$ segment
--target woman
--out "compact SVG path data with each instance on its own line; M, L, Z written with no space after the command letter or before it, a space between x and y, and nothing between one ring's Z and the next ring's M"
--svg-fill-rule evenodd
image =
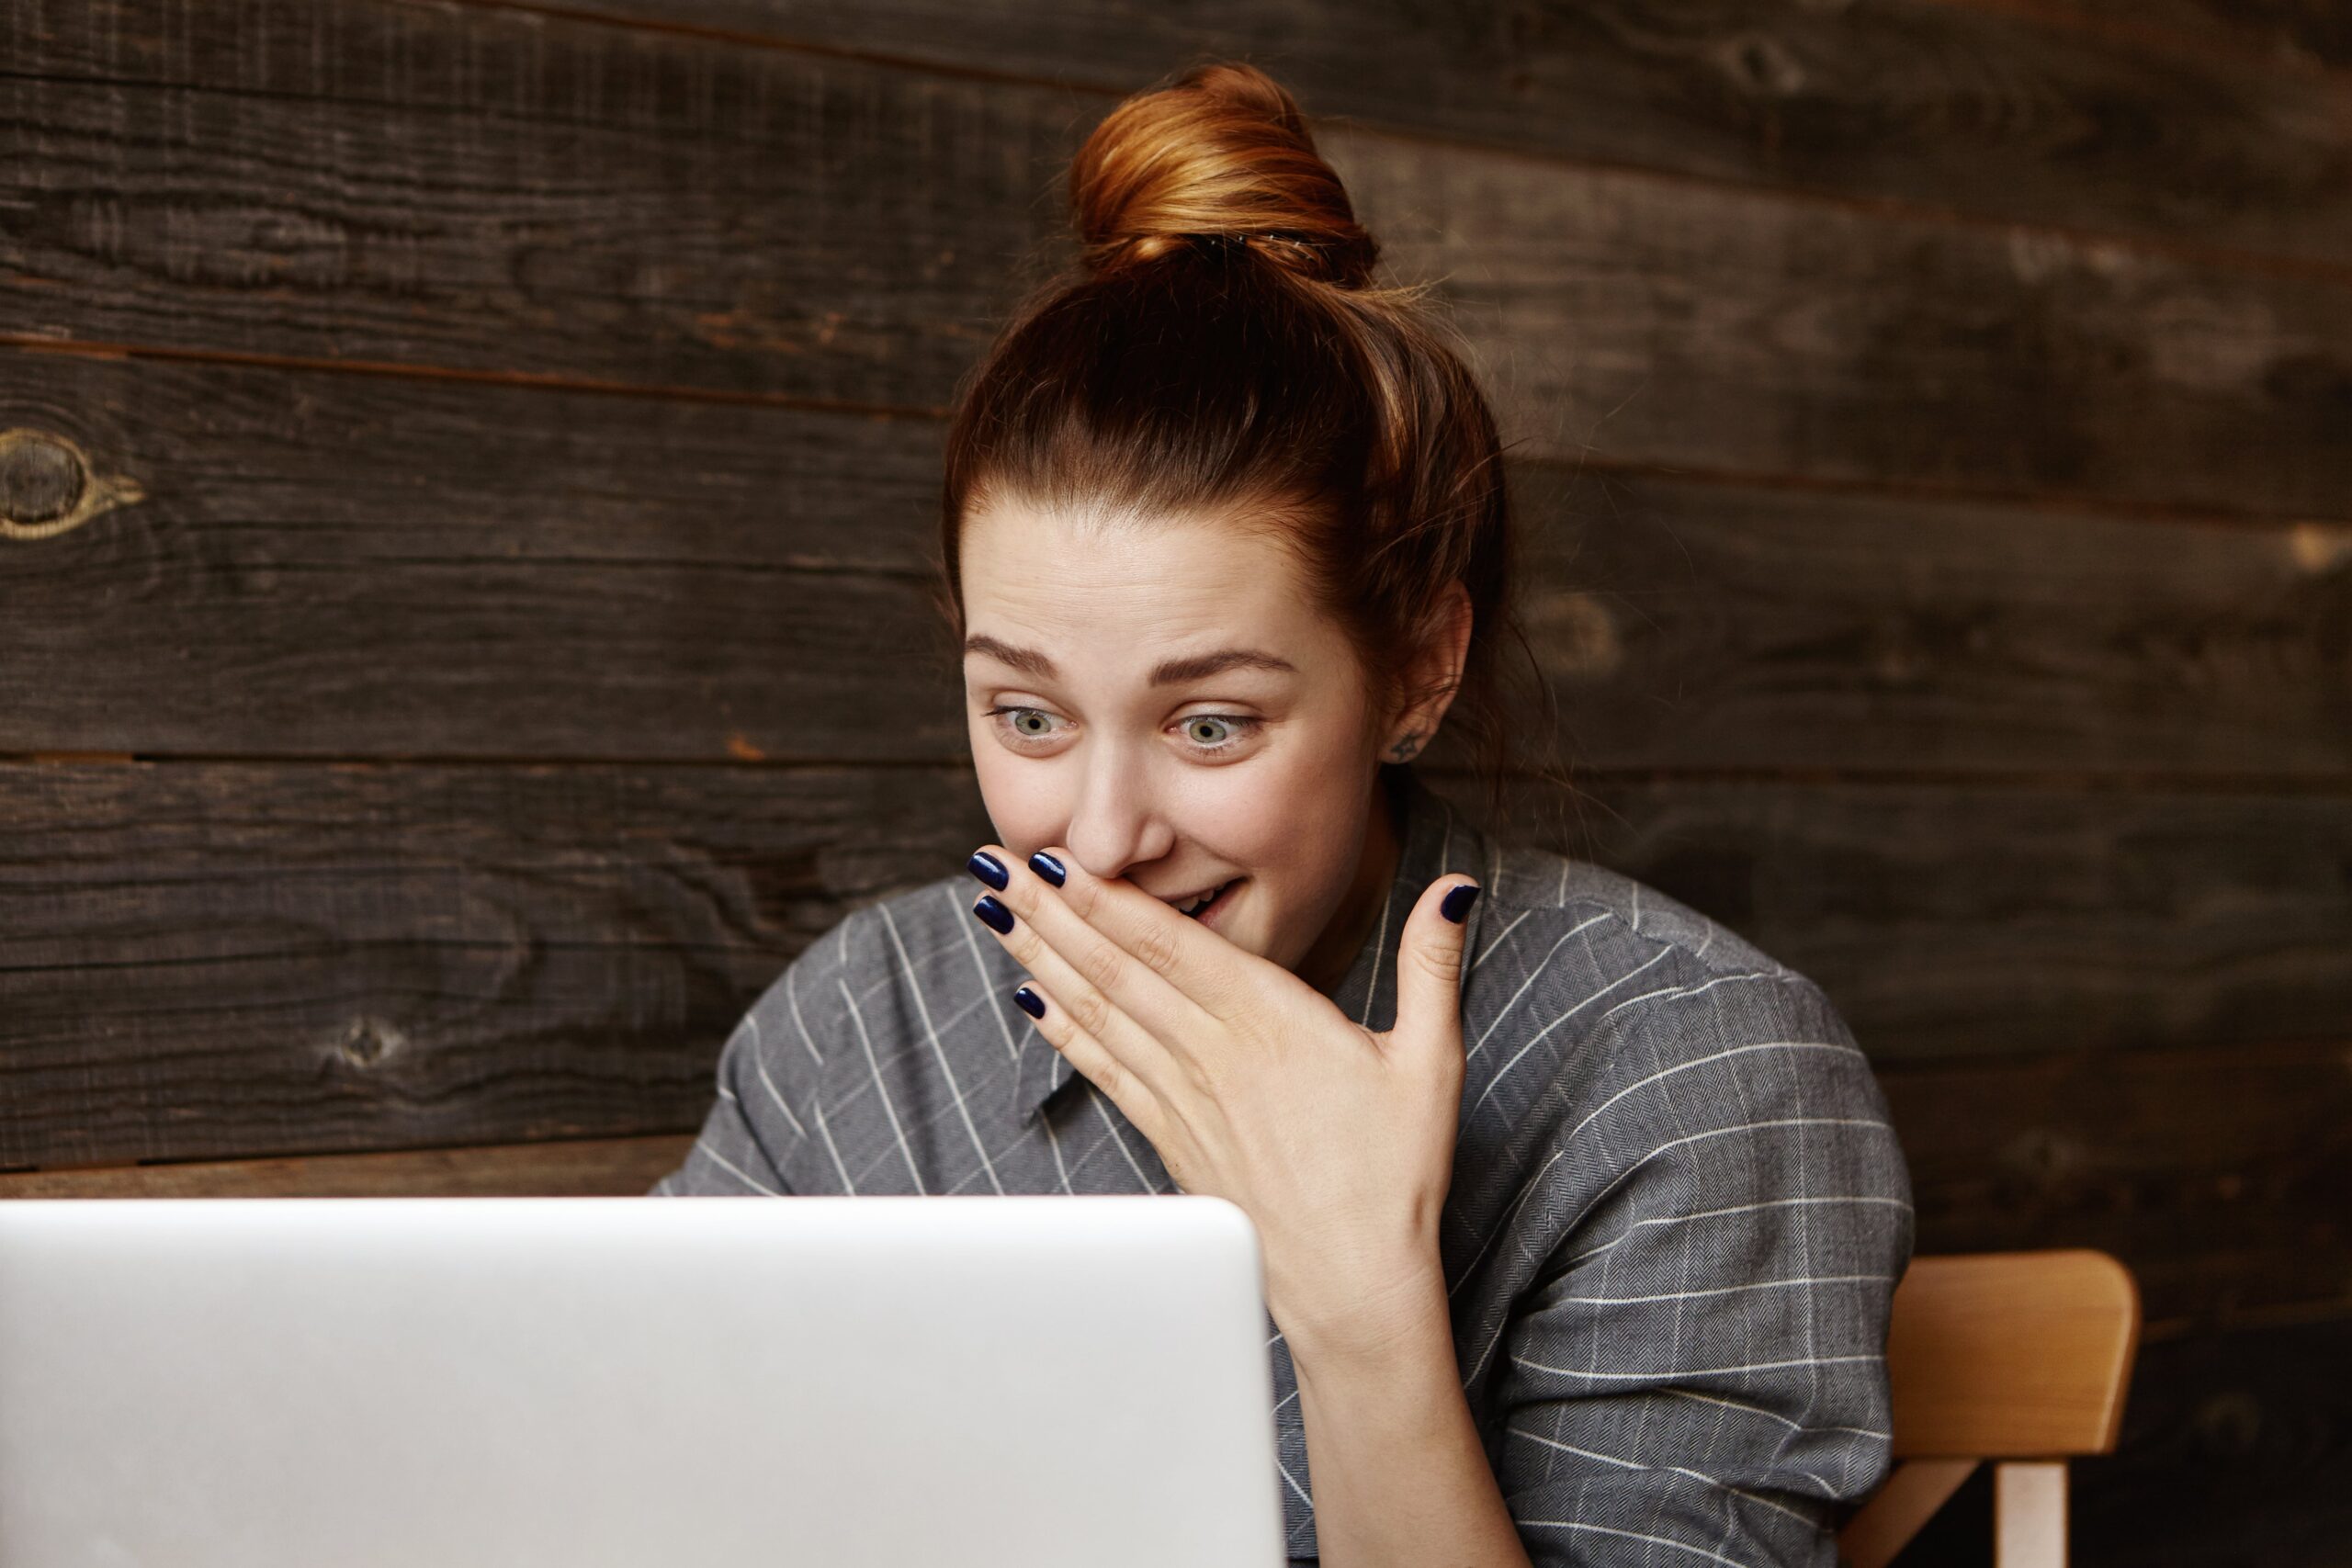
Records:
M1906 1178L1880 1094L1846 1024L1815 984L1703 917L1622 874L1482 834L1407 765L1450 716L1484 747L1492 783L1504 755L1492 627L1508 626L1509 522L1495 423L1472 378L1408 291L1374 286L1375 248L1285 92L1256 69L1225 64L1122 103L1091 135L1071 171L1084 270L1029 303L962 389L948 434L941 558L945 605L960 641L979 787L1000 836L954 875L856 910L798 956L725 1043L707 1125L657 1194L1204 1191L1242 1205L1263 1239L1289 1552L1332 1565L1606 1562L1834 1562L1833 1527L1888 1462L1884 1326L1912 1236Z

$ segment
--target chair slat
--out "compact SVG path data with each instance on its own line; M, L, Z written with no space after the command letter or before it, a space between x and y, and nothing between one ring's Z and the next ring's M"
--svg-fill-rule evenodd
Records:
M2109 1452L2114 1445L2141 1323L2137 1286L2128 1269L2109 1255L2086 1249L1916 1258L1895 1293L1887 1350L1894 1409L1894 1451L1897 1458L2048 1458Z

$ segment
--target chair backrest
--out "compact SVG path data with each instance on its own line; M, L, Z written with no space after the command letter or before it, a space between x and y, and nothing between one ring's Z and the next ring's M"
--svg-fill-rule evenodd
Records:
M1876 1568L1917 1531L1980 1461L2001 1461L1996 1497L2002 1561L2064 1562L2064 1459L2112 1451L2141 1326L2138 1288L2127 1268L2106 1254L2086 1249L1916 1258L1894 1294L1887 1350L1893 1407L1893 1452L1903 1463L1840 1535L1840 1549L1858 1568Z

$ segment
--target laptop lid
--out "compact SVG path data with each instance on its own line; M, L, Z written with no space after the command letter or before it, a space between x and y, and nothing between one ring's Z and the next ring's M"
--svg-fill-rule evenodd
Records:
M545 1565L977 1565L1243 1568L1282 1562L1268 1339L1257 1236L1241 1210L1219 1199L1171 1196L726 1199L535 1198L59 1200L0 1202L0 1561L17 1568Z

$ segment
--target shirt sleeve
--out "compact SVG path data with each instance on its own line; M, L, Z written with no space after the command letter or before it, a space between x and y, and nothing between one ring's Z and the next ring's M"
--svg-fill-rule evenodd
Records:
M1893 1290L1912 1251L1913 1217L1907 1177L1878 1087L1844 1021L1809 979L1753 977L1711 989L1733 993L1700 1013L1670 1009L1605 1043L1613 1055L1600 1108L1585 1116L1566 1154L1599 1167L1582 1206L1506 1325L1497 1387L1498 1483L1534 1564L1836 1564L1835 1528L1883 1477L1890 1461L1890 1406L1883 1354Z
M842 1010L838 1000L855 912L803 950L742 1017L721 1048L715 1072L715 1099L684 1162L648 1189L647 1196L789 1196L795 1189L787 1174L821 1113L820 1074Z

